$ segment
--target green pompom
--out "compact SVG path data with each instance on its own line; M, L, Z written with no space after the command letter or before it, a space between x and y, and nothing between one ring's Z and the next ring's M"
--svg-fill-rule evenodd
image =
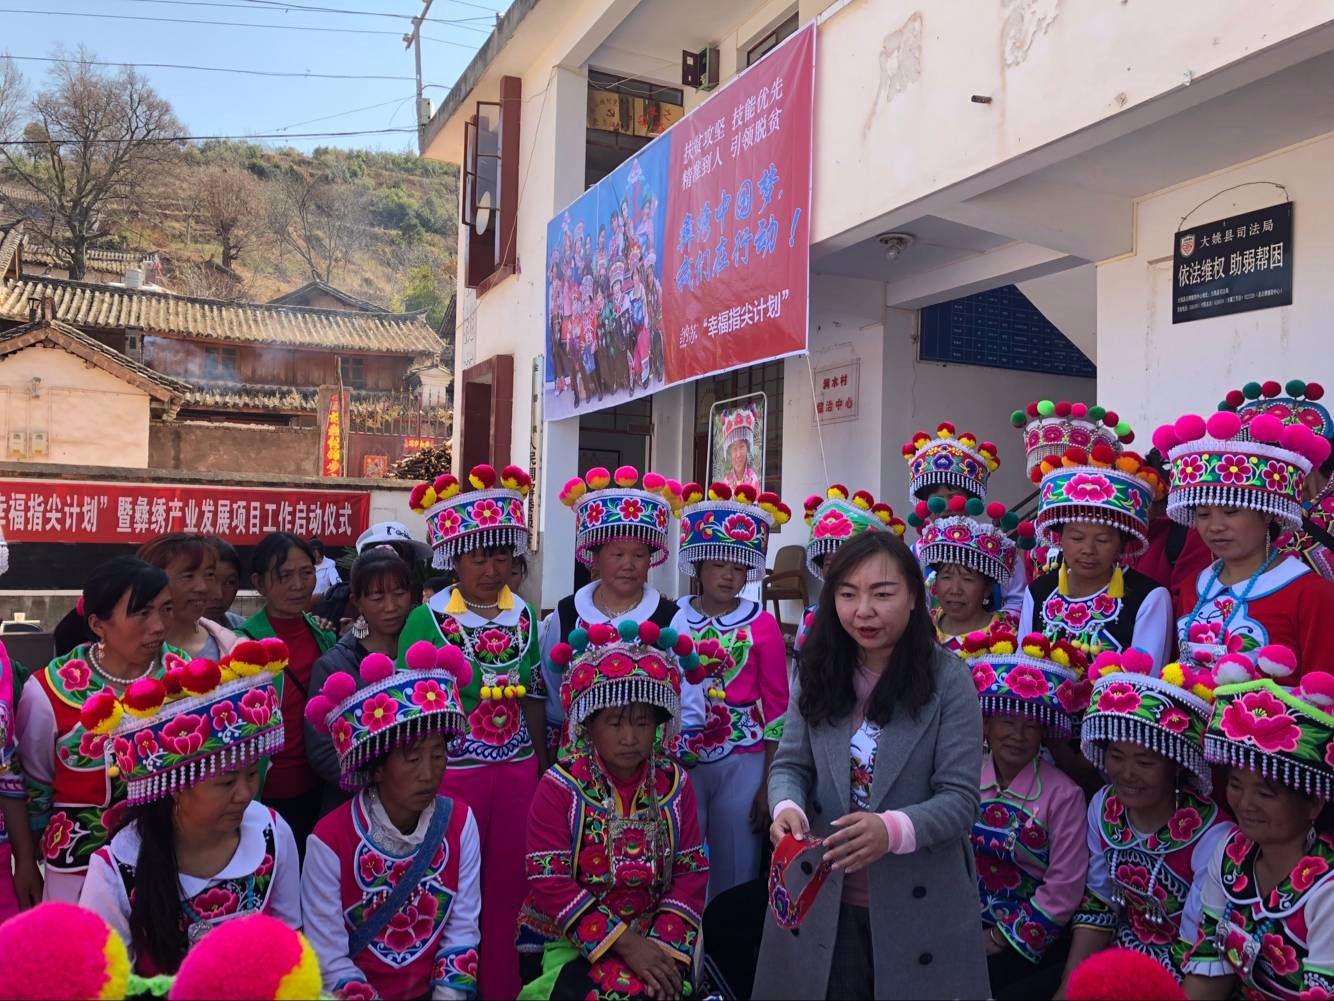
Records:
M1285 388L1288 395L1294 397L1301 397L1305 395L1306 391L1306 383L1302 380L1298 379L1294 379L1287 382Z
M1053 415L1055 408L1055 404L1049 400L1042 400L1037 405L1037 410L1040 416L1045 417L1049 417Z
M568 641L570 646L576 651L582 651L587 647L590 639L588 631L581 627L571 631Z
M1037 543L1036 537L1022 537L1017 540L1017 545L1019 549L1030 550L1036 547Z
M1010 416L1010 421L1014 427L1023 427L1027 422L1027 413L1023 410L1014 410Z
M684 657L680 658L679 663L683 672L687 673L694 670L699 664L699 655L693 651Z
M933 513L939 514L945 511L947 507L947 501L943 496L937 495L927 499L928 509Z
M976 517L982 514L985 509L985 504L980 498L972 497L966 503L965 510L968 515Z
M1000 525L1002 529L1007 532L1013 531L1018 526L1020 519L1016 513L1012 512L1008 512L1002 517Z
M1238 407L1227 401L1221 401L1218 406L1218 410L1220 411L1237 412Z
M915 512L911 512L906 519L909 525L914 528L920 528L925 524L925 520Z
M1124 436L1130 433L1132 429L1130 424L1128 421L1122 420L1115 427L1114 431L1119 437Z
M626 619L621 621L617 627L617 631L622 640L629 642L633 641L638 637L639 629L639 624L631 619Z
M673 648L678 640L679 634L675 628L669 626L661 630L659 638L656 645L660 648L666 650Z
M1250 400L1256 400L1262 395L1262 388L1261 383L1252 381L1245 384L1242 389L1243 395Z
M1087 416L1090 421L1097 422L1101 421L1107 412L1105 407L1095 405L1089 408Z

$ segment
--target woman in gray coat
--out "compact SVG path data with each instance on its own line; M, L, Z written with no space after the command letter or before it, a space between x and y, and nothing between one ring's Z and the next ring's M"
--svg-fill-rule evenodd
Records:
M975 870L969 835L978 806L983 727L975 688L965 665L936 644L919 565L906 545L893 533L871 531L841 546L829 567L812 633L802 649L781 743L770 773L767 795L774 806L771 838L819 836L834 870L798 928L785 931L768 912L754 990L754 998L981 998L990 992L979 926ZM796 864L808 876L818 855L813 851Z

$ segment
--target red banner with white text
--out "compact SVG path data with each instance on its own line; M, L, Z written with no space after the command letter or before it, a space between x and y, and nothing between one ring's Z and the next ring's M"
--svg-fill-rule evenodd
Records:
M171 484L108 483L11 479L0 481L0 531L8 542L90 542L137 544L165 532L193 532L220 536L235 545L251 546L271 532L289 532L304 538L319 536L328 546L352 545L369 524L370 492L188 486Z

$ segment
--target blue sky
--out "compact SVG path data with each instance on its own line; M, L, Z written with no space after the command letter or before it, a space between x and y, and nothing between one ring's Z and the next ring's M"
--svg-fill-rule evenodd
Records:
M83 44L100 60L135 63L168 63L292 72L402 76L403 80L331 80L261 77L167 69L141 70L173 107L192 135L247 135L276 132L325 132L413 127L414 63L400 36L411 28L407 18L340 14L280 8L271 0L0 0L0 51L15 56L51 56L58 45L72 51ZM435 0L423 31L423 81L437 106L494 26L494 13L508 7L508 0ZM324 145L415 151L415 135L408 133L268 142L306 149ZM410 16L421 11L421 0L291 0L296 6L333 8ZM21 60L16 62L32 91L41 86L49 64ZM225 21L290 27L284 30L155 21L150 18L197 21ZM393 34L356 34L309 30L331 28ZM80 16L90 14L114 15L135 20Z

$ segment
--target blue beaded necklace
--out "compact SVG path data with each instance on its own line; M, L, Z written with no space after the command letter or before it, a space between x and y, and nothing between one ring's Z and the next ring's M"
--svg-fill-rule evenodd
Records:
M1251 575L1226 618L1220 624L1220 642L1226 633L1229 625L1241 609L1247 605L1250 594L1257 582L1271 567L1277 558L1281 557L1282 553L1271 553L1267 544L1265 559L1257 570ZM1196 621L1204 606L1221 595L1221 590L1218 595L1209 596L1218 582L1225 563L1221 560L1215 563L1212 576L1197 598L1195 606L1179 628L1179 641L1183 647L1188 642L1189 626ZM1225 590L1232 590L1230 585Z

